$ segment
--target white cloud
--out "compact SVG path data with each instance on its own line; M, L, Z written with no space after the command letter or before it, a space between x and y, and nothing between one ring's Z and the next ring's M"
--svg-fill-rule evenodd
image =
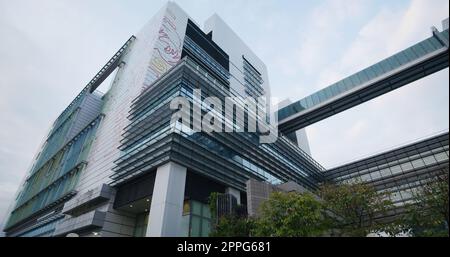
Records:
M441 21L448 16L448 1L441 1L413 0L407 9L390 9L387 7L382 7L381 11L363 27L360 30L353 43L341 55L341 57L325 66L319 74L319 79L316 84L318 88L324 87L356 72L406 48L431 35L430 27L433 25L440 26Z
M309 128L312 152L315 157L326 166L329 166L383 149L438 131L448 129L448 69L378 98L321 122ZM325 68L318 76L317 87L324 87L379 61L431 35L430 26L435 25L440 25L440 21L448 16L448 1L435 1L413 0L406 9L391 9L384 7L370 20L360 30L355 40L341 56ZM363 127L357 124L365 124Z
M336 50L330 45L335 43L341 39L341 35L342 27L364 14L367 5L367 1L327 0L314 9L308 19L309 22L301 34L298 42L299 48L294 55L298 63L299 69L295 63L293 65L297 70L302 70L309 74L319 71L327 61L327 56L332 56L331 52Z

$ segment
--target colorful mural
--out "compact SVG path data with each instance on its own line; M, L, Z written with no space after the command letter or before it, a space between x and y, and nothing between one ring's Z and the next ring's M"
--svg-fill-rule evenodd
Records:
M154 81L176 64L181 58L182 47L183 42L181 37L179 31L177 31L176 18L177 17L170 12L169 11L162 21L162 24L158 32L158 37L155 44L154 51L150 60L148 68L149 69L143 86L143 90L146 88Z

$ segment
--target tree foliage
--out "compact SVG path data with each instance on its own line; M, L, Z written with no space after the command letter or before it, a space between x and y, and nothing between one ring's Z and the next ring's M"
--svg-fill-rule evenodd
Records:
M236 215L226 215L219 218L218 222L212 231L211 230L210 236L215 237L247 237L251 235L251 231L254 225L252 218L241 217Z
M413 203L407 208L409 212L407 219L408 224L411 229L411 233L415 236L449 236L449 176L447 171L439 176L435 177L431 182L424 185L413 197Z
M413 203L406 207L407 214L398 216L388 222L378 218L386 215L396 207L389 199L389 193L380 192L370 185L357 181L345 184L323 184L316 193L319 197L310 193L291 193L274 192L261 206L258 216L253 218L242 217L231 215L220 217L213 229L211 236L293 236L299 237L328 235L347 236L366 236L371 233L378 233L383 232L390 236L395 236L408 231L414 236L448 236L449 213L448 190L448 173L437 177L431 182L422 187L414 196ZM212 213L215 213L216 206L211 204ZM218 197L213 194L211 202Z
M310 193L296 193L292 192L288 193L274 192L267 201L264 202L261 207L261 212L257 219L256 219L252 234L256 236L291 236L295 237L318 236L323 234L325 228L323 223L324 219L322 204Z
M352 236L366 236L370 233L376 233L382 230L384 225L376 220L377 215L383 215L393 208L393 204L389 199L388 194L379 192L373 187L361 182L357 181L353 183L341 184L327 184L320 187L318 193L323 200L324 204L328 211L327 217L331 228L339 232L339 235Z

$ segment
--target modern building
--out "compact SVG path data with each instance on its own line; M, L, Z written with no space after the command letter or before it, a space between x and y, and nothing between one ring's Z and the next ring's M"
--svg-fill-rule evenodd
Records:
M421 187L433 180L437 177L449 172L449 132L444 132L417 141L393 148L371 156L350 162L346 164L326 170L323 174L323 183L346 183L361 182L366 183L374 187L378 192L386 192L395 207L396 208L380 217L383 221L388 222L399 215L404 214L405 210L404 206L413 202L413 197ZM291 181L284 183L275 185L262 181L252 179L247 182L247 207L249 216L254 216L258 215L259 205L269 198L271 192L278 191L289 192L293 191L301 193L309 190L296 183Z
M257 97L270 95L267 70L264 64L216 14L208 19L203 30L176 4L170 2L135 36L131 37L58 118L55 122L22 187L5 228L7 236L64 236L71 232L86 236L100 235L105 236L203 236L209 233L210 216L207 199L212 192L227 192L234 196L239 204L246 202L246 181L252 178L276 183L293 180L313 190L322 177L323 168L287 138L281 137L273 144L259 144L258 133L213 133L186 131L169 123L174 112L170 107L170 101L178 95L194 101L193 89L201 89L201 97L214 96L222 100L226 97ZM102 96L95 89L111 74L115 76L108 92Z
M236 34L215 14L207 20L203 30L175 3L169 1L136 35L131 37L84 88L55 121L37 155L20 189L4 229L7 236L66 236L74 233L80 236L208 236L212 220L207 198L214 192L226 193L227 197L221 200L225 211L235 205L245 206L255 196L249 192L251 181L264 182L287 191L293 189L314 190L324 181L336 181L347 176L372 174L372 162L377 162L376 169L382 169L377 157L327 171L310 156L305 133L291 132L287 135L279 134L274 143L260 143L260 136L278 125L270 116L270 102L257 102L256 112L239 99L269 97L270 91L266 66ZM253 132L232 132L198 131L194 125L220 107L221 113L229 107L228 96L237 99L231 105L233 116L224 118L219 127L236 131L239 126L249 129L253 121L263 117L264 123ZM394 170L393 159L403 165L403 158L417 158L412 155L427 153L428 146L415 152L406 150L407 154L393 152L391 157L383 156L384 165ZM439 138L440 151L429 149L433 156L438 155L440 165L448 165L448 133ZM173 109L173 99L185 98L193 110ZM98 92L98 88L109 76L113 76L110 89L103 95ZM188 115L191 126L185 126L185 119L172 120L175 114ZM384 178L382 189L395 187L387 186L394 178ZM237 116L238 108L249 110L243 117ZM212 96L217 102L204 104ZM428 173L424 169L410 174ZM218 116L213 115L214 125ZM351 168L358 167L356 172Z
M405 208L400 208L408 203L412 203L413 197L422 186L436 178L436 177L449 172L449 133L445 132L399 147L328 170L324 173L325 181L332 183L348 183L356 180L367 183L382 192L389 192L390 199L397 208L388 215L396 216L403 213Z

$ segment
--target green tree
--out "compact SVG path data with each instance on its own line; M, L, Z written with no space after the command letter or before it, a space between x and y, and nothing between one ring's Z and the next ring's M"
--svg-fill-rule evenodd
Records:
M435 177L431 182L424 185L418 192L413 195L413 203L407 207L408 212L407 217L408 223L414 236L449 236L449 175L447 171L445 173Z
M209 235L212 237L249 237L254 224L252 218L240 217L236 215L226 215L219 218L217 223L214 228Z
M254 222L253 230L251 231L253 236L285 236L292 237L318 236L322 235L325 229L324 222L323 209L321 204L311 193L291 193L273 192L267 201L263 202L260 214Z
M383 231L383 225L375 219L377 215L385 215L388 211L394 207L387 194L378 192L375 188L359 181L354 181L356 182L343 184L327 184L320 187L318 193L323 200L323 203L328 211L327 218L329 225L337 231L338 235L351 236L357 236L361 237L366 236L370 233L375 233Z

